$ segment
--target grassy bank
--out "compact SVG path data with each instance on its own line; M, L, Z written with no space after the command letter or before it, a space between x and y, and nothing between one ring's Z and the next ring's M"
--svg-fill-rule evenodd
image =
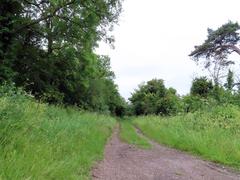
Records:
M115 124L115 120L111 117L97 114L81 112L76 109L70 108L62 108L38 103L21 95L16 95L12 96L0 96L0 179L88 179L90 176L90 170L94 162L102 158L103 154L104 146L111 133L112 129Z
M222 163L233 167L240 168L240 109L237 107L228 105L228 106L214 107L208 111L191 113L184 115L180 115L172 117L165 117L151 116L141 117L133 119L133 123L139 127L145 135L160 143L168 145L175 148L190 152L194 154L200 155L205 158L213 161Z
M132 124L129 120L121 120L120 123L120 136L121 140L130 144L136 145L138 147L147 149L152 147L151 146L147 140L141 137L137 134L136 130Z

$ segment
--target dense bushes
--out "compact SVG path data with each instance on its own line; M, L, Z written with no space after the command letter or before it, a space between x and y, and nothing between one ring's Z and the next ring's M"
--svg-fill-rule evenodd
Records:
M154 79L150 81L149 80L146 84L142 84L138 87L140 88L134 92L129 100L131 101L131 105L133 110L133 113L137 115L156 114L166 115L175 114L178 110L180 105L179 98L176 93L176 90L172 88L167 89L164 84L163 80Z
M205 77L201 77L193 79L190 94L182 96L177 95L176 89L170 88L166 88L164 85L163 80L154 79L143 84L139 85L139 87L132 95L129 99L130 101L131 113L134 115L146 115L150 114L165 115L173 115L179 113L183 113L194 112L198 110L206 110L213 107L220 105L224 105L231 104L240 106L240 96L239 91L234 91L224 87L220 85L213 85L212 82Z
M190 94L180 97L177 93L175 89L171 88L167 89L164 85L163 80L154 79L145 83L140 85L138 89L133 93L131 98L129 98L131 103L130 105L132 109L132 113L136 115L146 115L150 114L167 115L173 115L179 113L189 112L193 112L197 110L206 108L210 106L217 105L219 101L213 96L215 90L211 82L205 77L201 77L193 80ZM221 89L225 94L225 90L219 88L219 93Z
M198 77L200 78L195 78L192 83L191 89L190 91L191 95L197 96L195 95L197 95L201 97L205 97L206 98L210 94L213 89L213 85L212 82L205 77Z
M123 109L124 102L119 93L116 85L114 82L114 73L111 71L109 58L105 56L100 56L95 53L95 48L98 47L98 42L104 40L110 44L114 41L112 37L109 37L108 32L112 30L114 24L118 21L118 17L121 11L121 0L113 0L109 2L101 0L96 3L88 0L82 1L47 1L31 0L27 1L23 0L2 0L0 4L0 85L5 82L14 82L17 87L21 87L27 92L33 95L36 99L53 104L59 104L76 105L84 109L96 111L116 113L119 109Z

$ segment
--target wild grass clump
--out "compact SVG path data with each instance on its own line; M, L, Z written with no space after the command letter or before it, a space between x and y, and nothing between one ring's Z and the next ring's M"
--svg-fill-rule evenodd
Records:
M90 170L94 162L102 158L104 146L111 133L112 129L115 124L115 120L108 116L91 113L82 112L77 109L52 106L46 104L36 103L34 100L19 93L6 94L2 92L0 100L0 179L88 179Z
M240 111L239 107L231 105L224 106L220 106L214 107L208 111L207 110L170 117L148 116L135 118L132 122L136 125L142 130L145 135L160 143L168 145L172 147L191 152L194 154L200 155L205 158L217 162L221 163L238 168L240 168Z
M147 149L151 148L151 146L149 142L138 134L137 135L136 129L131 122L132 121L126 120L121 120L120 123L120 136L121 140L122 140L130 144L136 145L138 147L142 148Z

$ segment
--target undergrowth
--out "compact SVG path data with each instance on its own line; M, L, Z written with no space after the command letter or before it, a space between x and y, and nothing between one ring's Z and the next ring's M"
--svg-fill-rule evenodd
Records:
M95 161L102 159L103 155L104 146L116 122L112 117L93 113L82 112L75 108L64 108L35 102L32 98L20 93L8 93L0 92L0 155L0 179L89 179L91 167Z
M208 110L200 111L193 113L188 113L188 114L169 117L152 116L138 117L133 119L133 123L140 128L145 135L154 140L160 143L168 145L175 148L190 152L194 154L200 155L204 158L227 165L232 166L236 168L240 168L240 111L239 107L231 105L224 106L220 106L214 107Z

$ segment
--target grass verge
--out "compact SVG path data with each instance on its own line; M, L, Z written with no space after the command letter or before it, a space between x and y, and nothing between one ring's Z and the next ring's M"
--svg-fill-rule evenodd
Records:
M223 164L234 167L238 169L240 168L240 113L239 108L231 106L225 107L217 107L208 112L198 112L191 114L175 116L176 117L166 117L150 116L134 118L133 121L134 124L139 127L146 136L158 142L163 144L199 155L206 159Z
M0 179L89 179L91 167L95 161L102 159L105 144L116 122L112 117L91 113L81 112L77 109L56 107L37 103L31 99L16 95L11 97L0 97Z
M121 140L130 144L136 145L138 147L142 148L147 149L151 148L151 146L147 140L143 138L138 135L135 128L129 120L121 120L120 123L120 136Z

